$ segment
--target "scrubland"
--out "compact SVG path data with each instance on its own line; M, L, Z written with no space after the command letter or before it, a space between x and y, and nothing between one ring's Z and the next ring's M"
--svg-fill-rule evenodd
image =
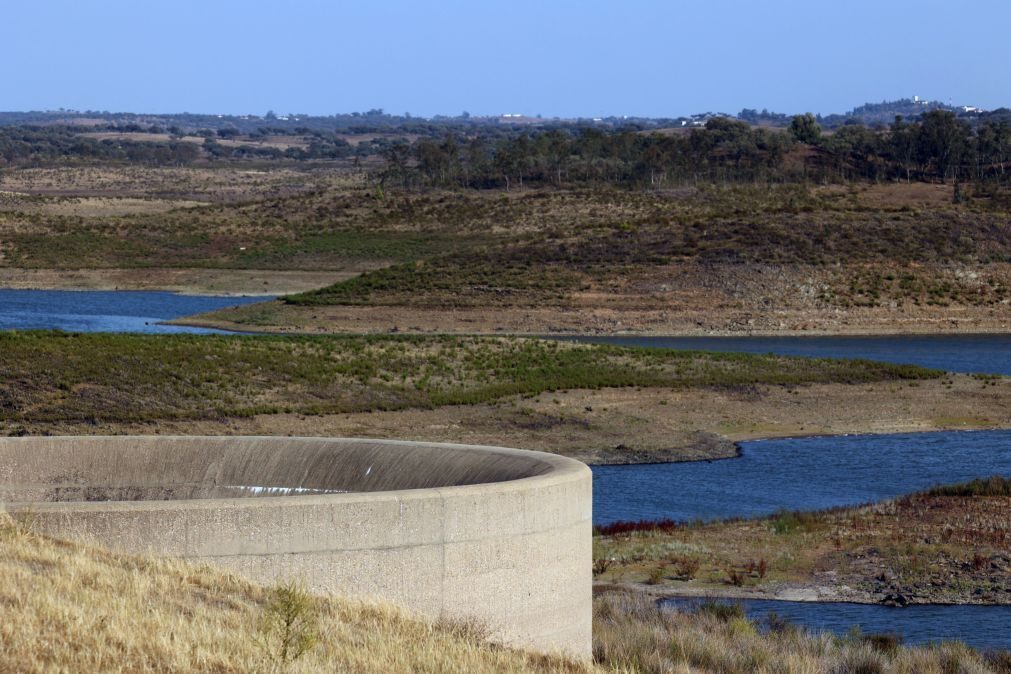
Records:
M616 187L543 187L508 190L384 189L367 169L311 164L172 168L130 167L29 168L5 171L0 198L0 278L31 271L34 284L65 287L60 277L96 270L115 277L117 287L186 287L201 290L208 272L252 272L244 282L248 292L263 292L263 283L290 294L281 301L200 317L198 322L261 331L408 332L805 333L1007 331L1011 281L1011 242L1005 202L983 193L954 205L950 186L894 183L841 186L804 184L702 185L663 189ZM318 286L269 284L273 273L312 273Z
M819 512L781 512L766 518L711 523L639 522L617 523L600 528L595 539L596 572L599 583L646 584L655 592L698 594L721 592L734 595L893 603L966 603L1011 604L1011 480L994 477L966 484L941 487L877 504Z

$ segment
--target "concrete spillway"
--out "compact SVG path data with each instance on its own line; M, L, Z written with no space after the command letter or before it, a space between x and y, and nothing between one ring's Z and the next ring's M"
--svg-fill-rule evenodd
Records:
M322 438L109 436L103 437L0 438L0 502L8 511L30 510L36 532L94 542L127 552L166 555L217 564L267 584L286 578L302 578L317 592L389 601L426 616L478 620L489 626L497 640L513 645L588 657L591 637L591 472L582 463L555 455L510 449L406 442Z

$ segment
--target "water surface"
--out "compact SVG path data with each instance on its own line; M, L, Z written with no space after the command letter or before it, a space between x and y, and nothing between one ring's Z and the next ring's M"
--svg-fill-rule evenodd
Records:
M843 636L856 625L863 634L892 633L902 635L905 644L923 644L956 638L980 650L1011 648L1011 606L919 605L898 608L872 604L800 602L765 600L715 600L723 603L740 604L748 616L767 626L770 613L815 632L831 632ZM674 598L661 602L665 606L682 609L691 610L698 605L699 599Z
M157 291L81 291L0 289L0 330L58 329L70 332L192 333L213 333L221 331L183 326L164 325L160 322L203 312L271 299L266 297L245 297L189 295Z
M780 509L809 510L860 504L891 498L940 484L966 481L978 477L993 475L1011 476L1011 430L995 430L797 438L742 442L742 457L717 461L593 467L594 495L594 521L599 524L620 520L671 518L678 520L707 520L768 515Z

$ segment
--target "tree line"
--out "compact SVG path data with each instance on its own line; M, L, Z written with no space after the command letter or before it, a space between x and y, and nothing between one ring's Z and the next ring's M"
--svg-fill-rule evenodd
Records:
M339 132L306 131L303 145L284 149L257 144L255 139L227 129L197 131L202 141L183 140L177 130L167 129L168 138L116 139L81 135L80 128L53 126L0 126L0 165L103 162L108 161L158 165L184 165L199 162L257 160L336 160L379 155L385 162L377 177L383 185L407 187L511 188L526 185L576 185L675 186L711 182L882 181L892 180L957 182L968 181L1008 185L1011 160L1011 118L993 117L972 126L949 111L933 110L910 122L898 117L888 128L846 125L824 133L813 115L795 115L786 129L768 128L725 117L710 118L703 127L648 130L565 127L470 133L455 128L439 136L410 137L401 131L351 144Z
M873 129L860 125L848 125L824 134L813 115L795 115L786 131L755 126L728 118L712 118L701 128L663 133L626 131L611 133L592 128L575 130L555 129L492 140L479 136L463 138L448 133L442 140L422 138L412 144L396 143L381 150L387 166L380 177L385 183L410 187L510 187L526 185L603 184L672 186L704 182L903 180L908 181L985 181L1007 184L1011 155L1011 123L1005 119L988 120L973 128L949 111L930 111L912 123L899 117L887 128Z

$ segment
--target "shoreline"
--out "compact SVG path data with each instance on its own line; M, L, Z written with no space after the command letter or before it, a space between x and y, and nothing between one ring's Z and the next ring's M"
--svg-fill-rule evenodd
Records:
M0 289L58 291L146 291L224 297L262 297L266 300L282 295L307 291L358 275L362 270L355 268L330 271L184 267L92 268L75 269L18 268L0 266Z
M950 330L873 331L754 331L743 332L723 331L686 331L673 333L652 331L580 333L576 332L443 332L433 331L413 332L408 330L344 331L297 331L287 327L237 327L242 325L225 321L202 321L184 317L163 321L167 325L197 328L209 328L242 334L315 336L338 335L383 335L387 334L441 336L510 337L557 339L632 338L680 339L709 338L739 339L744 338L787 338L792 339L838 337L864 338L926 336L936 336L1011 335L1011 328L1002 327Z
M743 396L733 390L635 390L630 388L557 391L532 398L427 409L410 409L319 415L284 412L236 418L123 422L22 424L24 431L33 434L169 433L211 435L305 435L343 437L401 437L424 441L517 446L569 456L591 465L637 465L726 460L740 457L744 442L809 437L995 431L1011 429L1011 378L1001 376L994 385L983 386L972 375L955 374L946 379L924 380L914 386L896 381L867 384L810 384L790 390L769 386ZM723 410L713 417L713 408Z
M752 600L810 604L845 604L879 606L899 609L916 606L980 606L1011 607L1011 596L1008 601L996 602L974 601L971 597L964 601L916 601L915 597L903 604L875 600L871 594L856 592L851 594L823 592L827 588L804 586L793 586L780 593L760 590L751 591L734 588L723 589L715 587L681 588L667 590L643 583L623 583L593 580L593 591L595 595L610 592L633 592L647 596L658 601L673 599L704 600L708 599L725 600Z
M709 312L683 312L658 318L655 311L616 311L591 308L579 309L543 309L489 308L460 310L440 308L424 311L408 307L376 305L349 306L293 307L274 299L259 303L173 319L172 324L228 330L248 330L265 334L391 334L509 336L555 338L701 338L860 337L1011 334L1011 311L999 314L973 308L954 313L926 312L922 315L897 317L888 309L864 310L841 316L830 310L812 311L794 310L776 325L748 325L735 310L716 310ZM771 317L785 312L769 311Z

